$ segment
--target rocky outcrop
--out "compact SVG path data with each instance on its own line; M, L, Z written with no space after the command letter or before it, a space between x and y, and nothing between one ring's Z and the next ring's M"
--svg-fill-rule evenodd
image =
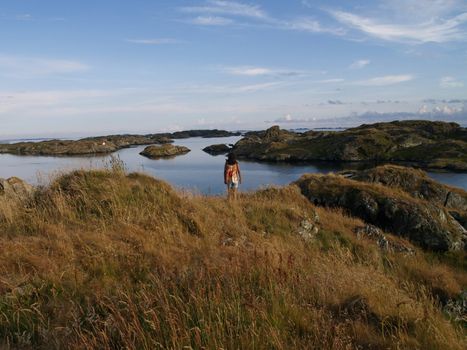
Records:
M277 125L263 132L247 133L244 138L236 143L234 150L238 157L266 161L329 161L352 162L411 162L423 167L467 171L467 129L453 123L422 121L397 121L388 123L378 123L370 125L364 125L342 131L311 131L304 133L297 133L281 130Z
M29 198L33 193L34 189L31 185L16 177L12 177L7 179L0 179L0 198L11 199L17 199L21 200Z
M394 191L379 184L365 183L333 175L311 175L304 176L295 183L301 191L313 204L329 207L340 207L357 217L384 230L408 239L415 244L423 248L436 251L447 251L463 249L467 239L466 231L449 213L445 208L421 199L416 199L400 191Z
M203 151L209 154L214 155L220 155L228 153L231 149L230 147L225 144L216 144L214 145L208 146L203 149Z
M184 146L178 146L170 144L166 144L158 146L156 145L147 146L140 154L146 157L153 159L172 157L190 152L190 149Z
M423 170L393 165L385 165L369 169L344 171L340 173L344 177L363 182L380 184L392 188L397 188L411 195L412 197L426 200L440 206L462 210L467 210L467 192L461 189L445 185L435 181L428 176Z
M355 230L356 236L360 239L364 237L369 239L375 241L381 250L391 252L402 253L406 255L415 255L415 250L411 247L404 243L398 242L393 239L389 238L384 234L382 230L373 225L367 224L361 227L357 227Z
M467 230L467 211L457 210L450 209L449 212L452 217L466 230Z

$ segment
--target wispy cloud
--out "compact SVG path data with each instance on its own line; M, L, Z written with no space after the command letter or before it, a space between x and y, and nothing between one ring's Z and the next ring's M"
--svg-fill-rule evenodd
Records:
M417 23L410 24L398 23L393 21L369 18L348 12L331 10L330 13L337 21L351 28L359 31L376 38L389 41L416 43L422 43L433 42L440 43L452 41L465 41L467 37L467 32L461 27L467 20L467 12L462 13L448 19L432 18L426 21Z
M41 75L64 74L69 73L82 72L91 68L89 66L81 62L72 60L52 59L5 55L0 54L0 75L9 76L26 76L24 77Z
M282 69L262 67L252 66L236 66L232 67L226 67L222 68L222 71L228 74L240 76L247 76L251 77L262 76L285 77L291 77L304 76L313 73L303 71L288 69Z
M413 22L426 21L435 18L445 18L457 12L467 9L465 2L465 0L382 0L382 4L380 5L383 11L396 13L399 18L404 18Z
M319 83L328 84L344 82L346 80L342 78L330 78L332 79L327 79L315 81L315 83Z
M443 88L460 88L464 87L464 83L461 81L460 81L453 77L449 76L445 76L440 79L440 87Z
M178 86L172 91L175 95L184 96L211 95L222 95L226 94L230 95L235 94L242 94L246 93L255 92L265 91L281 87L286 85L286 82L276 81L274 82L269 82L253 84L218 84L220 85L212 84L190 84L182 86ZM165 89L165 92L170 92L170 90Z
M389 76L385 76L370 78L371 79L357 81L353 83L354 85L365 86L385 86L397 84L410 81L414 79L414 75L387 75Z
M345 34L346 32L344 29L340 28L327 27L323 26L320 22L312 18L308 17L301 17L290 21L275 20L275 25L279 28L314 33L328 33L340 36Z
M252 26L260 26L283 30L291 30L315 33L330 33L336 35L343 35L346 31L341 28L335 28L323 26L320 22L313 18L309 17L300 17L287 20L277 18L269 14L258 5L247 4L235 1L207 0L202 5L181 7L180 11L187 13L198 14L199 16L184 22L201 25L222 25L245 24Z
M467 104L467 99L437 99L430 98L426 99L423 99L422 102L426 104L436 104L440 103L447 104Z
M231 67L225 68L225 71L230 74L234 75L247 76L259 76L270 75L272 72L272 70L268 68L260 67L252 67L245 66L241 67Z
M294 117L290 114L288 114L283 117L278 118L272 121L273 123L284 124L294 124L307 123L312 122L316 120L316 118L298 118ZM271 121L264 121L267 123L271 123Z
M204 5L196 6L188 6L179 8L181 11L190 13L213 14L226 15L246 17L257 18L266 18L267 14L261 9L259 5L254 5L244 4L239 2L233 1L207 0Z
M354 62L348 67L351 69L360 69L365 67L366 66L370 64L370 60L366 59L362 59Z
M189 21L190 23L198 25L211 26L222 26L231 24L235 23L233 22L235 21L229 18L218 16L199 16Z
M156 45L173 44L177 44L181 43L181 41L176 39L170 38L154 38L150 39L126 39L127 42L136 44L147 45Z
M30 14L19 14L15 16L15 19L21 21L28 21L33 19L33 16Z
M254 92L268 90L279 86L281 84L278 82L268 82L270 83L265 83L248 85L231 88L233 89L231 91L239 93L250 92Z

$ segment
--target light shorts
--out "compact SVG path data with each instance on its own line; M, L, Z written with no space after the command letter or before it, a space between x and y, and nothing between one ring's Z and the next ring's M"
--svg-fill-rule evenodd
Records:
M239 183L237 182L230 181L228 185L229 189L237 189L239 185Z

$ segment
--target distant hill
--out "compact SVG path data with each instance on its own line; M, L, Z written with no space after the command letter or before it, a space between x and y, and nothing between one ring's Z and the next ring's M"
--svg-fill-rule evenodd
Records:
M130 134L99 136L83 138L78 140L57 140L49 139L36 142L24 142L6 143L0 144L0 153L6 153L24 155L86 155L111 153L123 148L139 145L160 144L170 143L174 139L180 139L192 137L200 137L207 138L237 136L241 134L238 132L231 132L223 130L213 129L206 129L202 130L190 130L171 133L164 133L141 135L134 135Z

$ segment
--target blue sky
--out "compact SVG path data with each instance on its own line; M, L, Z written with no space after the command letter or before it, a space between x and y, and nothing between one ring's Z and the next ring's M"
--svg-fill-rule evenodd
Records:
M363 121L389 120L401 118L440 119L467 123L467 1L449 0L314 1L310 0L227 1L217 0L170 1L140 0L0 0L0 137L23 136L67 136L132 132L143 133L194 128L257 129L279 124L287 128L349 125Z

